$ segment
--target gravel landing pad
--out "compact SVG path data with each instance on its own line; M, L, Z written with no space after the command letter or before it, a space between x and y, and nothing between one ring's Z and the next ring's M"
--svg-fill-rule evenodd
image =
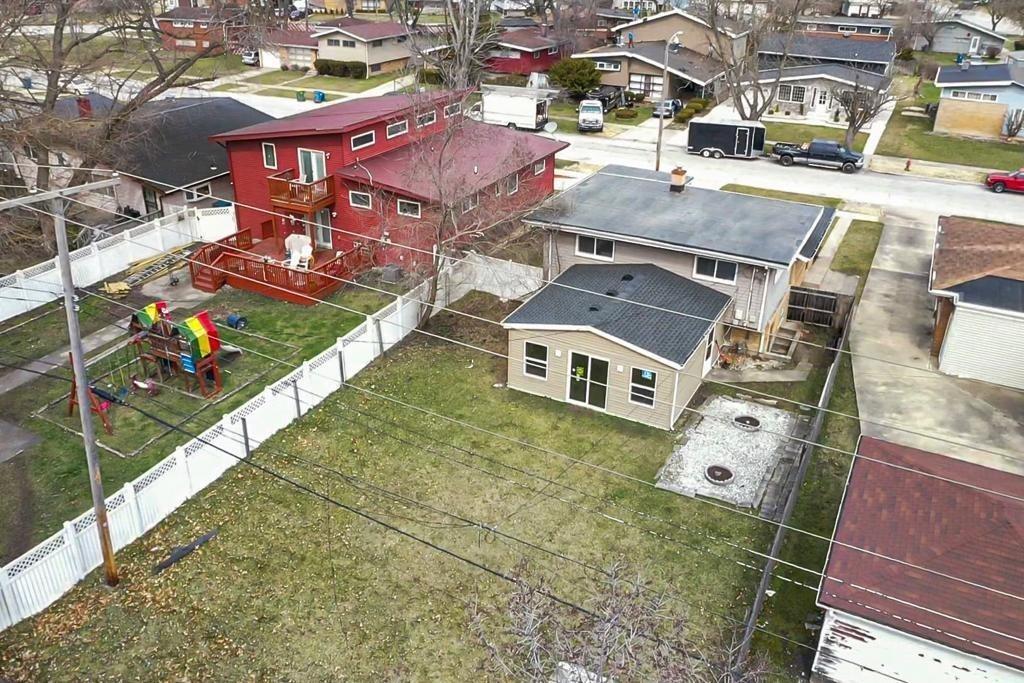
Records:
M723 396L715 396L698 409L704 414L698 423L688 429L659 473L657 487L692 497L698 495L714 498L743 507L754 508L759 506L771 473L782 456L788 440L782 434L790 434L797 422L797 416L785 410ZM734 478L725 485L712 484L705 476L706 469L712 465L724 466L733 472ZM760 421L760 429L750 432L732 423L737 416L750 416Z

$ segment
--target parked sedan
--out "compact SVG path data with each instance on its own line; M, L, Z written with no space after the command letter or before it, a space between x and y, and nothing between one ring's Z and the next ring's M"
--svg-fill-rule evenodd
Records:
M652 112L652 117L674 117L676 113L678 113L682 107L682 102L678 99L673 99L671 100L663 100L656 103Z
M1024 192L1024 168L1017 171L1001 173L994 173L987 176L985 185L994 192L999 193L1006 191Z
M291 11L288 18L292 21L296 21L301 20L311 15L312 11L308 8L299 8Z

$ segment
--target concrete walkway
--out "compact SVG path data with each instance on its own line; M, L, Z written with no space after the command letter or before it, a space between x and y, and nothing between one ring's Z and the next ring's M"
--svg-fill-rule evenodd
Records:
M831 267L836 253L852 222L857 215L843 212L837 212L836 222L830 231L815 260L805 276L804 285L827 291L854 296L859 278L832 270Z

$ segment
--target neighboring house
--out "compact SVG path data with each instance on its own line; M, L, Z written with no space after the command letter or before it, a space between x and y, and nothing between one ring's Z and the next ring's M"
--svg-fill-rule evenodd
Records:
M568 42L551 35L546 25L535 28L526 28L504 31L498 34L494 39L494 47L488 51L485 60L485 66L489 71L513 74L526 74L546 71L563 56L563 51L567 46Z
M427 219L443 205L463 222L500 212L504 217L534 205L554 190L554 154L568 145L545 137L463 119L459 94L435 91L426 95L391 95L353 100L214 136L215 141L226 146L235 190L237 225L258 240L279 239L296 232L307 233L319 250L340 252L362 243L376 249L379 263L392 262L411 268L430 259L421 252L399 247L377 247L383 241L430 251L436 241ZM459 154L437 159L441 149L459 150ZM430 174L440 163L445 169L437 178ZM438 144L444 134L452 136L446 145Z
M886 92L891 84L891 79L875 72L866 71L835 63L794 65L783 68L780 76L779 69L768 69L759 73L761 86L766 95L777 79L778 83L770 113L836 122L846 120L840 97L856 88L860 91Z
M619 24L610 29L617 43L574 54L573 58L591 60L602 74L602 84L644 93L648 97L658 99L665 97L664 92L673 97L684 96L688 93L710 94L725 68L716 57L717 47L713 32L706 22L696 16L679 9L672 9L643 19ZM740 54L745 48L746 34L735 21L723 18L719 30L722 46ZM666 43L675 34L677 46L668 51L668 84L662 83L665 65Z
M406 67L412 55L408 28L402 24L390 21L367 21L356 19L344 18L319 25L312 35L318 42L318 58L340 61L365 63L368 75L397 71Z
M976 55L986 55L994 57L1000 53L1005 43L1005 36L983 26L969 21L959 15L936 22L938 26L933 40L930 45L919 38L916 45L920 49L927 48L930 52Z
M877 40L886 41L894 39L895 25L894 20L878 18L838 16L802 16L797 18L797 30L817 35L822 35L860 40Z
M643 15L652 15L670 8L673 3L660 0L612 0L612 8L618 10L627 11L635 17Z
M957 217L940 217L930 272L929 292L936 297L932 353L937 356L940 371L949 374L1024 389L1024 235L1024 227Z
M573 264L503 321L508 334L507 387L574 404L670 431L709 371L715 364L723 336L722 318L731 300L729 295L651 264Z
M260 66L267 68L296 67L312 67L318 56L319 41L314 35L318 29L317 27L303 28L297 26L286 29L277 29L269 32L259 50L260 60Z
M785 66L791 66L798 64L822 64L827 63L840 64L885 75L889 74L896 52L894 41L867 41L813 34L805 32L796 32L789 34L774 34L765 38L758 53L765 68L777 66L779 62L785 58Z
M220 8L179 6L153 18L161 35L162 48L171 51L202 51L214 47L210 54L220 54L232 41L234 33L241 29L245 21L245 9L227 5Z
M1019 683L1024 682L1024 614L1017 596L1024 581L1024 477L865 436L861 440L848 478L817 600L825 614L813 670L822 680L837 683Z
M527 14L533 10L533 3L529 0L492 0L490 6L490 10L497 13L506 18L520 17L525 18ZM537 25L535 21L533 25ZM517 27L523 27L522 25Z
M987 64L971 64L965 61L964 65L939 67L934 84L940 89L940 98L933 131L944 133L995 138L1007 134L1006 122L1009 113L1024 108L1024 66L1013 63Z
M608 165L526 217L525 222L548 231L545 261L547 277L555 277L577 263L652 264L726 294L732 299L723 316L729 343L744 343L750 352L763 352L769 348L770 337L786 319L788 295L791 284L798 284L817 251L834 214L832 209L735 193L687 187L683 192L670 192L669 174Z
M840 14L850 17L881 17L886 16L892 12L896 3L886 0L844 0L841 5L840 10Z

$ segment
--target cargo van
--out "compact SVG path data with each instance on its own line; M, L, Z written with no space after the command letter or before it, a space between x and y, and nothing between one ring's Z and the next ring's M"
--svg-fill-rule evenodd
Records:
M481 89L481 102L473 107L469 113L470 118L490 124L504 126L515 129L534 130L541 130L548 121L550 101L558 91L550 89L482 84Z

